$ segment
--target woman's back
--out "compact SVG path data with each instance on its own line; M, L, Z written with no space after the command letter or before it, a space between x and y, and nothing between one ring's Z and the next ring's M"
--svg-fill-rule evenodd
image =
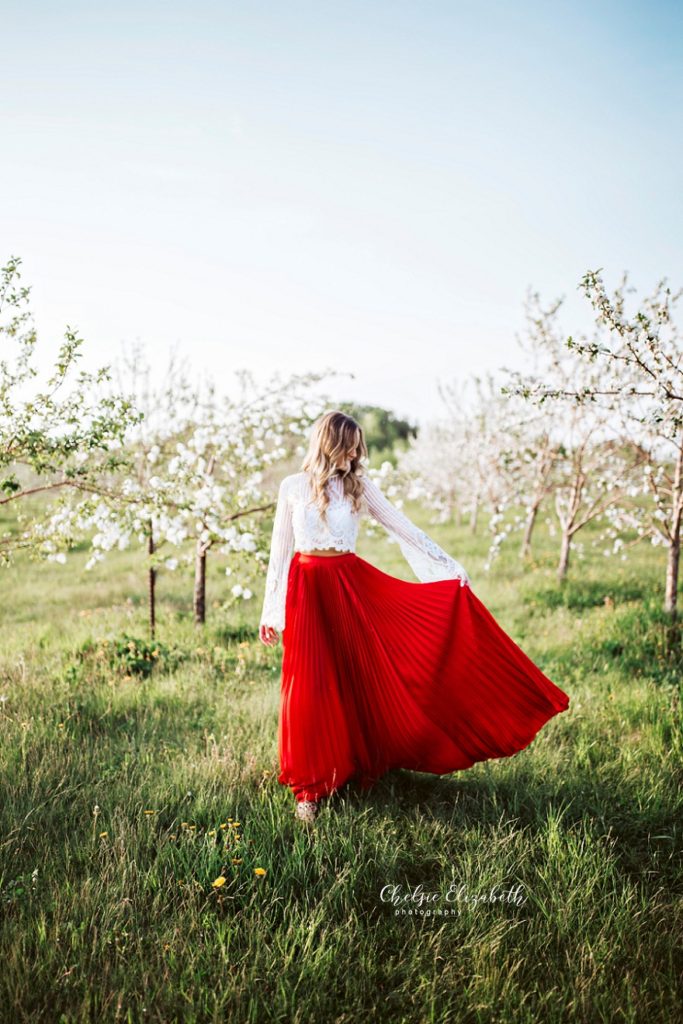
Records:
M420 582L460 578L463 584L470 582L464 568L387 499L376 483L364 473L360 477L363 487L360 512L354 509L352 498L344 493L343 478L337 475L330 477L326 484L329 497L325 520L314 499L309 475L305 470L283 477L280 485L272 537L261 625L268 625L282 631L285 623L285 602L288 571L294 551L307 552L326 549L347 552L355 552L361 518L365 513L383 526L391 538L398 543L405 558Z

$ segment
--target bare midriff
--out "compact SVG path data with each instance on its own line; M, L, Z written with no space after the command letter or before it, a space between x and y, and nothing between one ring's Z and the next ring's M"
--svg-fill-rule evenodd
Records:
M340 555L349 554L345 551L330 550L328 549L324 550L314 549L316 550L304 551L300 554L315 555L329 557L339 556Z

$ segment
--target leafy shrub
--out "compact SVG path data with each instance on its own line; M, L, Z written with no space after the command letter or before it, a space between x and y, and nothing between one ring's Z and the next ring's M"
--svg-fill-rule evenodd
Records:
M173 671L188 656L179 649L157 641L135 637L125 633L119 638L111 639L87 640L76 653L77 660L81 663L88 662L98 662L123 671L125 675L148 678L154 670L160 668L164 671Z

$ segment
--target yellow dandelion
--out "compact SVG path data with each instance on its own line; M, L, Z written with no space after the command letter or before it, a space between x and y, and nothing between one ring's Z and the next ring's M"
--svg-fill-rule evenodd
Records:
M223 829L227 829L228 825L225 823L221 823L220 825L220 829L225 830Z
M230 817L228 817L227 820L228 822L232 822L234 820Z
M197 826L194 824L192 825L190 825L189 828L191 830L196 830Z
M213 829L208 832L209 837L210 836L214 836L217 834L217 830L215 829Z
M144 814L149 815L155 814L157 812L154 810L144 810Z
M163 946L164 951L168 951L171 947L170 943L165 943Z
M233 821L231 825L235 828L239 827L241 823L238 821ZM227 819L230 820L232 819Z
M181 828L187 828L188 826L188 822L184 821L182 822L181 823Z
M222 876L217 877L212 884L214 888L219 888L224 885L226 881L226 877Z
M108 836L108 832L106 831L104 831L99 834L101 838L104 837Z
M177 837L177 835L175 834L171 834L169 838L172 840L175 840Z
M232 863L234 864L238 864L242 863L243 859L241 858L232 858Z
M254 874L258 876L265 876L267 870L261 867L257 867L255 868L254 869Z
M58 724L58 728L63 728L65 727L65 723L61 722L59 723Z

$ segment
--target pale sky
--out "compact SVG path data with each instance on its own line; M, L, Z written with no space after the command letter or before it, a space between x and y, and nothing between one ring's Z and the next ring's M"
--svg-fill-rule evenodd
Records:
M271 371L352 370L357 378L329 388L337 399L379 403L422 423L439 412L436 383L523 362L513 339L523 326L523 299L529 285L548 300L565 295L567 332L588 324L588 308L577 287L585 270L602 267L609 288L626 268L641 293L666 275L675 288L683 285L681 178L683 86L683 5L663 2L382 2L134 2L111 4L2 0L0 260L20 255L33 298L45 358L70 324L86 338L89 366L112 360L123 343L142 342L160 365L173 345L230 390L234 368L248 368L265 378Z

